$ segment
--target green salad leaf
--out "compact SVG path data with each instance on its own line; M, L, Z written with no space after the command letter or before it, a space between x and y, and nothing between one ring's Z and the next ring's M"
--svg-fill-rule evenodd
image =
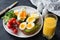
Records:
M4 20L5 24L7 23L10 18L16 18L18 17L14 14L14 10L11 10L7 12L6 13L2 18Z

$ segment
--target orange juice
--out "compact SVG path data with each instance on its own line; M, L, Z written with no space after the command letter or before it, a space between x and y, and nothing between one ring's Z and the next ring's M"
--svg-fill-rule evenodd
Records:
M49 39L51 39L53 36L55 32L56 24L56 19L52 17L46 17L44 21L43 33L43 35L47 37Z

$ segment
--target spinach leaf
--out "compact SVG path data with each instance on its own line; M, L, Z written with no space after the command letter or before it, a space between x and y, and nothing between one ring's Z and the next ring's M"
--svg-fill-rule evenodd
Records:
M18 17L14 14L14 10L11 10L7 12L6 13L2 18L4 20L5 24L7 23L10 18L16 18Z

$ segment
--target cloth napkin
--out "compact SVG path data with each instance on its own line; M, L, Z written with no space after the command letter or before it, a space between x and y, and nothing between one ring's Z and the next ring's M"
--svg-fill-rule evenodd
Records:
M32 4L34 4L37 8L38 11L43 13L42 14L44 17L48 12L48 11L53 13L59 16L60 16L60 0L31 0Z

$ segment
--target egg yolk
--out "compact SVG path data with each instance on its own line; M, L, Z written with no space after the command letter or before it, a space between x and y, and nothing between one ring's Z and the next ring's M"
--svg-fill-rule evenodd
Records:
M19 27L24 28L26 26L23 24Z
M20 14L20 18L25 18L26 16L26 11L22 11Z
M28 28L31 28L32 26L32 24L28 24Z
M30 22L31 22L35 20L35 18L34 17L30 17L27 19L29 23Z

